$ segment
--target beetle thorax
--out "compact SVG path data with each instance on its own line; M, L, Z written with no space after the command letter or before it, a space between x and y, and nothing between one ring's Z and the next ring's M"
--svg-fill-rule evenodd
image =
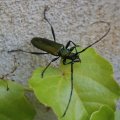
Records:
M68 49L64 47L60 49L59 52L59 56L60 56L64 59L68 59L73 61L74 62L80 62L80 59L78 54L72 52Z
M68 56L69 56L70 52L69 50L64 47L62 47L59 51L59 55L63 58L64 58Z

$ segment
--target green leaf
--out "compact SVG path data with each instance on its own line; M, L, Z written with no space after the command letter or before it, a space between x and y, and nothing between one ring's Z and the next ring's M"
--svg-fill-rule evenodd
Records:
M95 52L94 49L91 48L86 51L80 54L81 62L82 63L75 63L74 66L74 88L71 102L68 110L66 116L61 119L66 120L89 120L90 117L92 113L99 110L102 105L106 105L112 109L115 110L115 104L120 94L120 88L118 84L116 82L113 77L113 69L110 63ZM33 74L30 80L29 81L30 87L33 89L36 96L40 102L46 105L51 107L57 115L59 120L60 119L65 110L69 99L71 86L70 80L71 78L70 65L65 65L61 64L58 68L49 67L45 73L44 77L42 79L41 77L41 73L44 68L44 67L36 69Z
M118 111L115 111L115 120L120 120L120 110L116 110Z
M20 85L14 82L10 81L8 81L0 80L0 120L33 120L35 113L35 111L31 105L27 100L24 95L24 88ZM7 92L7 82L8 84L9 89Z
M94 112L91 116L90 120L114 120L114 111L109 107L104 105L100 107L99 110Z

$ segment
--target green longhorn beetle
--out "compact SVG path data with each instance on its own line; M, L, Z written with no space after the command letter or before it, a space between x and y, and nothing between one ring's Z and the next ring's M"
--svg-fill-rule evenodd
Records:
M47 20L46 13L47 9L45 7L44 14L44 18L48 23L50 25L52 34L54 41L52 41L48 39L44 38L36 37L31 40L32 45L39 49L43 50L44 52L45 50L45 53L35 52L29 52L22 50L21 49L8 51L9 52L17 52L19 51L33 54L37 55L46 54L51 54L57 57L55 57L55 58L51 60L51 61L44 69L41 74L42 79L43 77L45 72L50 65L51 63L55 61L61 57L63 59L63 63L64 65L71 64L71 87L70 96L68 102L64 111L62 115L63 118L66 114L69 107L72 96L73 90L73 64L76 62L81 62L81 60L79 56L79 54L83 52L92 46L100 41L109 33L110 29L110 23L102 21L96 22L94 23L100 23L98 22L105 23L109 26L107 27L109 27L107 31L100 39L96 40L96 41L85 48L78 52L76 48L77 47L79 46L77 45L72 41L68 41L65 47L63 44L61 44L56 42L56 39L54 30L51 24L48 19ZM71 48L70 45L72 42L73 46ZM75 50L75 53L73 53L73 50ZM70 62L67 62L67 60L70 60Z

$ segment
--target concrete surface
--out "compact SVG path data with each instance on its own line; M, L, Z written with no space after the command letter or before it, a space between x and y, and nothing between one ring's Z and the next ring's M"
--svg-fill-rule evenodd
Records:
M36 56L29 54L17 53L9 54L5 51L16 49L21 49L29 51L34 51L38 50L30 44L30 40L34 37L38 36L47 38L52 39L51 31L50 30L50 26L43 19L43 12L46 5L48 5L50 9L47 13L47 16L51 23L54 27L56 35L57 41L61 43L66 44L69 39L80 45L84 47L95 41L84 36L89 33L88 30L90 24L96 21L104 20L105 21L110 22L111 26L111 30L107 37L101 42L94 46L98 52L112 63L114 67L114 71L116 80L120 83L120 0L0 0L0 75L10 72L14 65L14 54L16 58L16 63L18 66L17 70L12 74L8 76L8 79L12 79L26 85L27 84L27 80L30 76L32 72L36 67L46 65L50 61L52 57L47 55L43 56ZM31 94L31 100L34 104L38 113L35 120L56 120L56 118L51 110L47 110L43 105L38 104L38 101ZM102 29L102 25L100 27L95 27L94 31ZM94 32L94 35L98 34L98 32Z

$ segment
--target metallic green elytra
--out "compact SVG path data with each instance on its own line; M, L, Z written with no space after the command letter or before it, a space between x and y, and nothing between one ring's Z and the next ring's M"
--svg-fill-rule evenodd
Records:
M57 43L53 41L49 40L45 38L42 38L36 37L32 39L31 42L33 45L34 46L37 48L47 52L48 53L49 53L55 56L58 56L58 54L61 48L62 50L63 46L63 45L59 43Z

